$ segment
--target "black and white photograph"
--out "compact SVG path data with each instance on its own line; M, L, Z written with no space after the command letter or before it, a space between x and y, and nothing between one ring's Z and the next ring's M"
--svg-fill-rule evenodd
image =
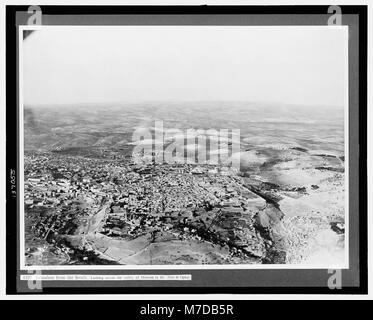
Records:
M24 30L21 46L21 66L23 102L24 236L24 266L134 265L161 266L237 266L241 268L266 264L315 267L348 267L345 236L348 231L346 197L347 141L346 136L348 32L346 27L196 26L132 26L94 27L46 26L36 30Z
M57 5L7 6L6 15L6 161L7 173L6 218L7 294L201 294L359 294L367 292L368 215L367 198L367 6L213 5L193 6ZM149 303L140 314L159 315ZM221 305L227 315L228 305Z

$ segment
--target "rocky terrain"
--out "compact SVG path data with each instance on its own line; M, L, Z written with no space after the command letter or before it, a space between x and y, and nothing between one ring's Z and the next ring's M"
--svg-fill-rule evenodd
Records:
M29 250L28 257L31 264L38 257L49 262L59 259L63 262L78 263L83 259L103 259L108 263L131 264L183 264L316 263L321 256L335 255L335 261L343 262L344 213L343 208L344 194L343 163L334 164L333 170L323 169L331 164L328 156L310 155L302 150L287 150L286 154L294 160L284 159L261 165L260 174L255 170L238 173L230 170L220 171L211 166L176 165L132 165L121 168L122 180L115 182L115 192L93 198L95 206L87 211L88 194L73 198L71 202L67 201L57 217L55 213L56 207L31 206L27 208L27 217L32 220L33 232L45 239L45 245L56 244L58 253L53 256L50 250L46 250L47 259L37 251ZM61 160L69 168L69 159L62 156ZM120 164L115 164L110 170L117 171ZM296 178L289 183L292 176Z
M137 111L135 107L130 107L122 117L116 108L104 115L98 111L55 111L55 115L30 111L26 116L25 203L26 263L30 265L51 264L125 264L129 265L196 264L270 264L340 265L345 262L345 169L343 123L339 113L329 114L315 110L299 113L294 109L280 110L275 117L272 109L237 106L235 113L215 106L214 112L193 109L177 108L173 115L168 115L162 107ZM228 160L239 159L239 168L227 167L223 164L184 164L182 155L173 164L161 163L135 162L129 157L134 146L131 140L131 130L138 127L147 128L156 116L165 119L165 124L184 129L194 119L195 125L204 128L208 126L240 128L240 151L227 156ZM228 146L235 137L230 137L226 142Z

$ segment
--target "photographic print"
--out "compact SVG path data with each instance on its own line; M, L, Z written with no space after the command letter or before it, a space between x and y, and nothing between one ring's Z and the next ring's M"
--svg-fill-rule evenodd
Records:
M26 268L94 266L104 268L260 268L266 265L282 268L348 268L348 30L346 26L171 26L23 26L19 43L20 79L21 188L21 266Z

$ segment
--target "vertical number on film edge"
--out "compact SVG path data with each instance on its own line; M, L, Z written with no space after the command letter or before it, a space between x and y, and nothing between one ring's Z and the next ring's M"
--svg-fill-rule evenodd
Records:
M31 274L30 278L27 281L27 286L29 290L42 290L42 282L40 277L42 273L41 270L28 270L28 274ZM28 19L27 21L27 25L41 25L42 23L42 12L40 6L34 5L28 7L28 13L31 14Z

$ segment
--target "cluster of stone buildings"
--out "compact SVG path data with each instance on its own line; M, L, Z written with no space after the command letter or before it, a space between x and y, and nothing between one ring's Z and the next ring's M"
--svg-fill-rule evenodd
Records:
M222 171L212 166L200 166L184 164L137 164L126 161L63 156L45 153L47 154L25 157L25 201L26 211L32 215L39 208L45 209L47 213L41 214L34 228L39 236L48 239L62 233L83 234L89 220L100 208L102 204L110 204L109 209L102 222L98 231L103 235L123 239L132 239L141 235L170 230L180 239L201 239L231 243L241 231L240 223L245 225L245 219L251 219L251 215L242 220L236 218L244 215L251 205L245 193L249 192L229 170ZM255 199L254 208L264 204ZM236 241L241 241L238 236Z

